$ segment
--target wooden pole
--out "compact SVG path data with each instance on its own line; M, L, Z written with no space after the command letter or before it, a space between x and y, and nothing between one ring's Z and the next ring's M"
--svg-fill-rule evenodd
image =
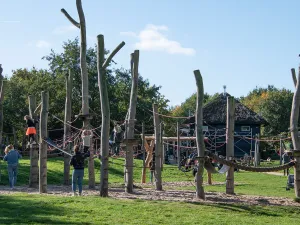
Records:
M0 94L0 144L2 144L3 134L3 123L4 119L3 110L4 92L4 84L3 77L4 76L0 75L0 83L1 87ZM0 149L0 154L2 153L1 150L2 150L2 146Z
M64 125L64 142L63 147L65 151L71 153L71 147L69 141L71 134L71 127L67 124L69 124L71 120L72 110L72 88L73 78L71 70L70 69L68 75L66 75L66 95L65 106ZM66 154L64 154L64 185L69 185L70 183L70 156Z
M143 159L143 168L145 168L145 156L146 154L145 149L145 145L144 147L145 143L145 125L143 121L142 126L142 145Z
M155 178L155 186L156 190L162 190L161 170L161 148L160 125L160 121L158 113L158 106L157 104L153 104L153 115L154 119L155 137L155 174L154 172Z
M228 95L227 100L227 114L226 133L226 156L227 160L233 160L234 154L234 132L235 112L235 102L234 97ZM234 194L234 168L232 167L231 166L226 175L226 194Z
M134 131L136 112L137 99L138 83L138 77L139 55L139 50L135 50L131 55L131 59L130 63L131 67L132 83L130 98L129 108L128 112L128 126L126 131L126 135L127 139L132 140L134 139ZM129 193L133 193L133 143L131 140L128 144L126 154L126 159L125 157L126 163L124 164L128 167L125 168L126 183L125 184L125 192Z
M39 192L42 193L47 193L47 150L48 146L46 142L44 141L48 136L47 126L48 116L49 102L48 104L49 98L49 93L45 91L41 91L41 99L42 103L40 115L40 138L39 142L40 146L39 151L39 160L40 164L39 177Z
M30 168L29 183L29 187L33 188L37 188L38 187L39 179L39 169L38 162L39 158L38 151L38 144L31 144L29 145L30 149ZM34 111L36 107L36 97L31 95L31 96L28 97L29 103L29 115L31 118L35 118L36 117L34 113Z
M296 73L294 68L291 69L291 70L293 82L295 87L296 87L297 83L297 80Z
M101 164L100 187L100 196L104 197L108 197L108 179L109 157L109 140L110 118L110 112L108 95L107 88L107 83L106 70L102 67L104 60L104 56L105 52L104 47L104 35L97 35L98 45L97 65L98 71L98 82L100 95L101 109L102 118L101 137L101 143L100 141L101 149Z
M294 150L294 159L296 163L295 167L294 168L294 188L296 197L299 198L300 196L300 158L299 154L300 148L300 141L298 129L299 108L300 104L300 81L299 83L300 77L300 66L299 69L297 81L297 82L293 98L291 114L290 123L290 128L291 134Z
M280 165L282 165L282 140L280 137L280 153L279 151L280 155L279 153L280 157Z
M197 97L196 108L195 117L196 139L198 158L198 165L196 177L196 197L200 199L205 199L205 196L203 184L204 160L205 147L203 133L203 105L204 93L203 82L201 74L199 70L195 70L194 75L196 80L197 90Z
M177 122L177 161L178 169L180 169L181 158L180 155L181 157L180 152L180 145L181 147L180 139L180 135L179 122ZM173 147L174 148L175 148L174 144Z
M165 162L165 152L163 140L163 135L164 125L161 121L160 128L160 135L161 133L160 137L160 141L162 153L161 158L161 171L163 171L163 165Z
M76 5L79 18L79 22L75 21L67 12L65 9L61 9L61 11L71 23L75 26L80 29L80 41L81 39L80 48L80 67L81 71L82 91L82 106L83 124L83 128L88 129L90 128L90 120L91 118L89 114L89 85L87 65L86 58L86 50L87 46L86 33L86 27L85 16L83 11L82 4L81 0L76 0ZM91 148L88 166L89 176L89 188L91 189L95 188L95 177L94 166L93 153L93 149Z

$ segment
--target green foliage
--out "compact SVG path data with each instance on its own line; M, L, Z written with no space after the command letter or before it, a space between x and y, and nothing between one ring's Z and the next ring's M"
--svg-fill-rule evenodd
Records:
M79 114L81 110L81 79L79 62L80 50L78 38L74 40L65 42L61 53L57 53L53 50L46 56L42 58L47 60L49 65L49 70L37 70L36 68L28 69L18 69L14 71L12 77L6 82L6 86L4 104L4 119L5 117L4 131L8 133L12 133L12 125L18 130L19 141L24 133L24 125L23 116L28 114L28 95L35 95L37 98L37 104L39 104L41 91L49 91L49 113L63 119L64 117L65 91L65 79L68 75L70 70L73 75L72 106L72 121L75 120L75 115ZM129 105L131 86L131 75L130 71L122 68L112 68L107 70L108 93L109 97L112 121L124 121ZM167 113L167 107L168 101L164 96L160 94L160 87L155 85L151 85L147 79L139 75L137 113L136 117L137 121L137 130L141 133L141 123L145 122L149 132L153 133L153 121L151 120L152 114L151 112L153 103L159 103L160 113ZM97 63L96 48L89 48L87 51L87 58L89 82L90 106L90 113L93 117L91 124L95 127L99 127L101 123L101 109L98 82ZM48 129L55 129L64 127L62 123L50 116L48 124ZM73 125L77 127L82 127L82 122L78 119Z
M268 86L268 88L257 88L257 87L246 96L241 98L241 102L254 111L259 114L266 119L269 124L262 131L263 136L271 136L278 135L283 132L288 132L292 101L293 97L293 93L289 90L285 89L278 89L273 86Z

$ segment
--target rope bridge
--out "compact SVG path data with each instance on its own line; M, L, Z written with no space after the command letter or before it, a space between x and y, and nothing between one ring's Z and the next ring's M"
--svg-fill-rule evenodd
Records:
M247 171L256 172L271 172L283 170L293 167L295 164L295 162L289 162L289 163L278 166L270 167L257 167L241 165L232 161L224 159L223 159L212 153L208 153L208 156L212 158L222 164L232 167Z

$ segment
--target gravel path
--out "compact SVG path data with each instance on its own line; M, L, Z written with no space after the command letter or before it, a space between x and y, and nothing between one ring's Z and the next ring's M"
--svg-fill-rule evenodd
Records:
M199 200L195 198L195 191L185 190L173 190L155 191L154 188L149 188L150 184L145 184L147 185L140 186L134 189L134 194L128 194L124 192L124 188L118 187L114 187L109 189L109 197L117 199L132 199L155 200L175 201L188 202L218 203L231 204L257 205L284 206L300 206L300 204L295 202L291 199L287 198L271 197L260 196L238 195L228 195L223 193L213 192L206 192L206 201ZM52 195L69 197L72 196L71 186L64 186L48 185L48 191L47 195ZM38 194L38 189L29 188L24 186L17 187L12 191L6 186L0 186L0 195L6 195L18 193ZM189 182L167 182L163 184L163 187L182 186L189 186L192 184ZM95 196L99 195L99 187L96 187L96 190L88 190L87 187L84 187L83 196Z

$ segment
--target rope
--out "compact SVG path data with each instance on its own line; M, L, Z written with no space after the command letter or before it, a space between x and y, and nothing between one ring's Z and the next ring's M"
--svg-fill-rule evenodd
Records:
M61 149L53 143L52 144L50 139L45 140L47 139L43 139L43 141L44 141L49 145L53 147L66 154L70 156L72 156L72 154Z
M64 124L69 126L77 130L81 130L80 131L82 130L69 124L64 122L64 121L55 116L56 115L51 114L52 117L58 120Z
M257 167L247 166L241 165L231 161L224 159L220 158L216 155L212 153L208 153L208 156L219 162L220 164L224 164L228 166L237 168L242 170L256 172L272 172L276 171L283 170L293 167L295 164L295 162L290 162L286 164L280 166L270 167Z

